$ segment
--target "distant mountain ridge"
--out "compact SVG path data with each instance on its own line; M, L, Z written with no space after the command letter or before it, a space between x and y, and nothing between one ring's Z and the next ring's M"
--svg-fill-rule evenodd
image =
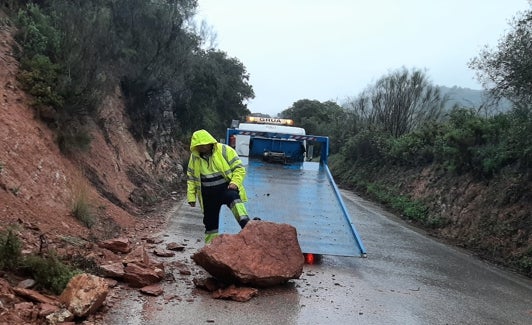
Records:
M452 109L456 104L460 107L469 108L479 108L486 105L488 99L488 95L487 91L483 90L477 90L468 88L464 88L456 86L450 87L443 86L439 86L442 96L448 96L448 100L445 105L445 109L448 110ZM489 110L494 111L503 112L509 110L511 106L510 102L506 100L503 100Z
M456 105L462 108L469 108L478 109L481 107L487 107L488 93L484 90L479 90L468 88L464 88L457 86L448 87L435 85L440 89L442 96L448 96L448 99L444 106L444 111L449 111ZM495 112L507 112L511 107L511 103L507 100L502 100L497 105L492 107L490 103L488 111L492 113ZM270 114L254 112L249 115L260 117L271 117ZM276 114L271 115L276 117Z

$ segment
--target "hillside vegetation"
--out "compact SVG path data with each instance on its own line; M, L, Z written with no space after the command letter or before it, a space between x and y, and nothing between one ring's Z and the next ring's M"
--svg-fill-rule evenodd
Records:
M517 16L512 25L512 31L501 40L497 49L483 51L469 63L486 86L486 101L478 105L461 104L449 109L446 89L433 85L426 74L420 70L403 68L384 76L357 96L340 106L336 103L300 100L280 114L284 117L292 117L311 134L328 134L331 138L331 153L330 164L334 175L342 184L385 205L409 221L454 244L465 247L486 259L512 268L532 277L532 138L532 78L530 74L532 63L532 10ZM512 105L506 110L500 111L487 109L491 104L506 100ZM455 93L471 93L454 88Z
M210 36L194 23L197 0L166 0L162 1L128 0L109 1L105 0L78 1L60 0L42 1L9 1L10 5L5 5L18 29L15 38L20 46L16 54L20 62L20 71L18 78L26 91L34 97L33 105L40 115L58 134L62 148L69 150L70 146L85 148L89 141L83 128L84 118L98 118L98 109L104 99L119 86L124 96L127 112L132 121L130 129L137 139L150 139L152 147L171 145L176 139L186 139L197 128L207 128L219 136L232 119L249 113L244 101L254 96L244 65L235 58L230 58L224 52L204 46Z

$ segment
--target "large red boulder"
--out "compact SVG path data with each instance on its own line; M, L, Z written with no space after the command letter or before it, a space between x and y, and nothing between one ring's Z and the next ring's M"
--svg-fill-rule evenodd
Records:
M304 263L304 257L298 242L296 229L292 225L261 221L250 221L239 234L223 234L213 240L211 244L205 246L191 257L194 261L217 279L227 283L238 283L261 287L274 286L290 280L299 278L302 272Z
M90 274L80 274L73 277L69 282L59 298L59 299L68 309L75 317L84 317L96 311L104 302L109 291L108 286L104 279Z

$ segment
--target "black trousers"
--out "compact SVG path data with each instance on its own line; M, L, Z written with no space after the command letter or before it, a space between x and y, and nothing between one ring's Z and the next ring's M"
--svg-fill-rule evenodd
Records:
M232 202L241 199L237 190L233 190L227 189L228 184L222 184L221 186L211 187L203 187L202 189L203 213L204 211L203 223L205 227L205 231L208 232L218 229L219 225L219 217L221 206L225 204L229 207Z

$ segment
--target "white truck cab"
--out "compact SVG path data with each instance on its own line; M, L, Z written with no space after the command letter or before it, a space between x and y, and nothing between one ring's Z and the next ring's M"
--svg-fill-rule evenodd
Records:
M272 118L258 117L248 116L245 123L240 123L236 129L241 131L258 132L280 133L287 134L302 135L306 135L305 129L292 126L294 124L293 120L288 119ZM245 157L249 156L249 148L251 136L252 135L238 134L235 137L234 147L239 156Z

